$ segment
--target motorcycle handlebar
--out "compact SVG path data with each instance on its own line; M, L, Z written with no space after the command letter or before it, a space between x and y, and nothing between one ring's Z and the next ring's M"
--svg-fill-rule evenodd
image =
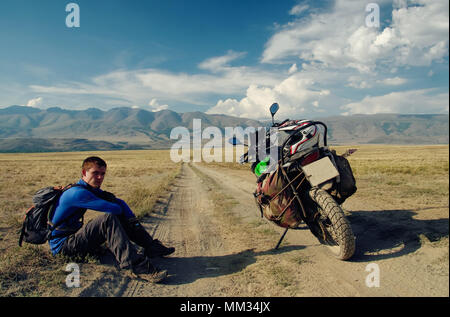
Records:
M273 124L273 127L277 127L281 126L285 123L289 121L289 119L287 119L281 122L282 123L277 123Z

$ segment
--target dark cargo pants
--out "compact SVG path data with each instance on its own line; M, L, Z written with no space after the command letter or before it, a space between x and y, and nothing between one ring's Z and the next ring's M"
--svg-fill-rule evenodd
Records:
M127 226L126 221L123 217L117 216L107 213L90 221L74 234L70 235L61 249L61 253L69 256L84 255L95 252L102 244L106 242L108 249L112 252L119 264L120 268L131 268L132 265L142 261L143 256L138 253L136 248L131 241L127 233ZM151 236L147 234L147 239L151 240Z

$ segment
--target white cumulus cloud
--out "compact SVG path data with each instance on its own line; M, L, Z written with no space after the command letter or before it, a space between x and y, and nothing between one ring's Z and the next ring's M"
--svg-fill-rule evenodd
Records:
M144 106L148 105L148 101L154 98L197 105L208 104L206 100L216 95L244 94L249 85L265 85L272 86L282 80L282 74L255 67L239 66L230 66L228 63L246 54L229 51L226 55L210 58L199 64L199 69L206 70L204 73L200 72L194 73L172 72L160 69L117 70L95 77L89 82L69 82L51 86L35 85L30 86L33 92L42 94L75 95L98 95L121 101L130 105L139 105Z
M434 113L448 113L449 109L449 94L447 93L432 94L432 89L422 89L420 90L416 90L397 92L393 92L385 95L377 96L367 96L360 101L346 104L341 109L345 111L343 114L349 115L354 114L397 113L421 114Z
M330 104L332 99L331 92L327 89L321 89L313 79L305 77L302 73L297 73L288 77L272 87L264 86L252 85L247 89L245 97L239 100L231 98L223 100L219 100L216 105L207 111L207 113L225 114L242 117L261 119L269 117L268 107L274 102L278 102L281 106L277 115L282 116L291 117L309 115L313 112L318 112L319 104Z
M406 83L407 83L408 80L405 78L398 77L394 77L392 78L387 78L380 80L377 81L377 82L385 85L396 86L402 85Z
M164 105L159 104L158 100L155 98L153 98L149 103L148 105L151 107L153 112L155 112L168 109L170 107L166 104L162 104Z
M199 68L202 69L209 70L214 72L219 71L224 71L228 69L229 69L229 65L228 65L230 62L239 58L246 55L246 53L244 52L235 52L231 50L229 51L228 51L226 55L215 57L209 58L199 64Z
M401 2L396 2L392 10L392 23L383 29L365 26L365 2L348 0L337 0L333 8L321 13L313 13L306 17L294 21L282 27L280 31L274 34L268 42L263 53L262 61L268 63L277 63L298 58L309 62L316 61L323 63L330 67L337 68L351 67L361 72L371 72L378 63L386 63L392 65L401 65L424 66L434 61L439 61L448 55L448 34L449 24L448 20L449 2L428 0L408 1L409 6Z
M34 107L38 107L42 105L43 103L43 98L41 97L36 97L38 98L34 98L29 100L28 99L27 106Z

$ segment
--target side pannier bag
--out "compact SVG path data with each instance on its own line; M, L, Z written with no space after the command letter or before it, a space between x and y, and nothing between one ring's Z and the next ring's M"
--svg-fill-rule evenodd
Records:
M335 184L334 188L330 193L335 199L338 204L342 204L346 199L352 195L357 191L356 182L354 175L349 162L344 156L337 155L335 151L332 151L333 156L339 175L340 181Z
M286 182L282 174L281 167L278 168L265 176L262 180L257 183L257 187L254 195L257 202L261 208L261 211L264 217L278 225L287 228L297 228L301 220L298 211L297 201L296 201L291 189Z

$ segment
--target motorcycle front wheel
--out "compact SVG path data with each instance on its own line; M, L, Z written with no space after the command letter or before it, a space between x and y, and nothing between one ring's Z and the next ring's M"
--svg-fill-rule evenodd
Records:
M309 191L310 198L314 201L317 206L314 222L315 229L311 228L314 235L318 238L320 242L327 245L336 258L340 260L346 260L352 257L355 251L355 238L351 226L344 213L340 205L339 206L329 193L319 188L315 187Z

